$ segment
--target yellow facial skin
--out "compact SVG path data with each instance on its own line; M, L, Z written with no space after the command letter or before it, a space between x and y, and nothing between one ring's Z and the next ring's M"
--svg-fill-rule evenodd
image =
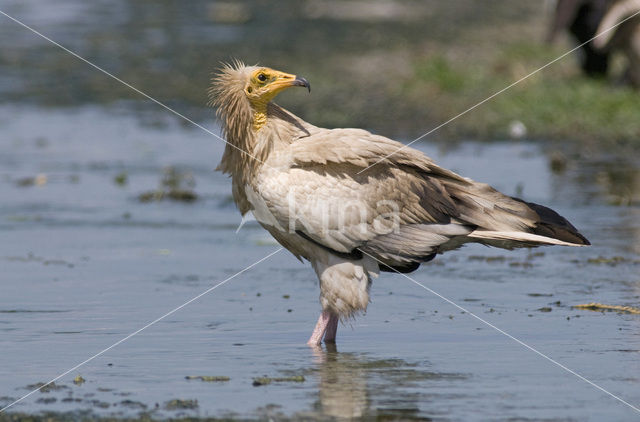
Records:
M268 102L272 100L276 95L285 89L294 86L300 86L305 87L310 91L310 85L306 79L301 77L264 67L253 71L245 88L245 92L254 109L254 129L259 130L266 122L266 111Z
M252 103L266 103L273 99L278 93L287 88L293 86L300 86L307 87L310 93L310 85L304 78L265 67L255 70L251 75L249 81L245 89L245 93Z

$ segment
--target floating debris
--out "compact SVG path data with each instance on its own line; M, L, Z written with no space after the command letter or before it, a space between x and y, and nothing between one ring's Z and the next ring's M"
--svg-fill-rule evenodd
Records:
M190 191L181 191L173 190L171 191L152 191L143 193L139 195L139 200L142 202L146 202L161 201L165 199L168 199L176 201L188 202L192 202L197 199L197 195Z
M472 255L468 257L469 262L470 261L484 261L489 263L492 262L503 262L507 260L508 259L504 256L488 256L476 255Z
M299 375L298 376L282 377L258 377L253 379L253 386L259 386L268 385L274 382L304 382L306 377Z
M128 182L128 174L123 171L119 173L114 177L114 183L119 186L125 186Z
M523 261L518 260L514 257L507 257L503 255L490 256L480 255L471 255L466 258L470 261L476 261L490 263L508 263L509 267L532 268L533 264L530 262L535 258L544 256L544 252L537 252L535 253L529 253Z
M73 383L77 385L80 385L86 382L86 380L81 376L79 375L74 378Z
M45 265L63 265L73 269L74 264L64 260L60 259L46 259L42 257L35 256L33 253L29 252L26 257L18 256L10 256L3 258L9 261L18 262L39 262Z
M41 382L33 384L31 384L26 386L25 388L28 389L32 390L37 389L41 392L43 393L47 393L51 391L56 391L66 389L68 389L68 387L63 385L58 385L53 382L52 382L48 384Z
M90 402L92 405L98 408L105 409L109 408L111 406L110 403L102 401L95 399Z
M145 409L147 408L147 405L141 402L126 399L121 401L119 405L130 408Z
M519 262L515 261L517 262L510 262L509 265L511 267L517 267L528 268L532 268L533 266L534 265L529 262Z
M230 380L230 377L226 376L186 376L185 379L190 380L200 380L206 382L225 382Z
M606 264L612 266L622 263L640 263L640 261L634 261L628 258L621 256L615 256L608 258L600 256L596 258L589 258L586 263L593 264Z
M564 172L566 170L568 162L567 158L562 152L558 151L552 151L549 156L549 167L553 173L559 174Z
M552 312L552 308L550 307L542 307L536 310L539 310L537 311L544 312Z
M259 378L254 378L253 381L252 385L255 386L269 385L273 381L271 378L265 377L257 377Z
M167 167L164 171L160 189L146 192L139 195L138 199L142 202L146 202L161 201L165 199L184 202L192 202L197 200L197 194L192 190L195 186L195 181L191 172L181 171L173 167Z
M194 409L198 408L198 401L189 399L185 400L181 399L174 399L165 403L165 409L170 410L190 409Z
M640 314L640 308L631 307L631 306L608 305L594 302L591 303L575 305L572 308L579 309L595 311L614 311L627 313L634 314Z
M42 173L32 177L27 177L16 180L16 185L20 187L41 186L45 185L48 180L47 175Z

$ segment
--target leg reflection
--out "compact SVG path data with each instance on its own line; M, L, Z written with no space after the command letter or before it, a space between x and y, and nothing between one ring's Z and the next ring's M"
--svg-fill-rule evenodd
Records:
M340 354L335 343L325 343L326 351L319 347L312 349L319 367L319 410L324 415L339 418L355 418L363 416L368 413L369 402L366 381L366 373L361 361L355 356L351 354Z

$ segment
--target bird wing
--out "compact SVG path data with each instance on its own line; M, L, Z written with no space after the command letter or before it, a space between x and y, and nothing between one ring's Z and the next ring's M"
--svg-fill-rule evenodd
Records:
M294 161L299 165L320 164L332 163L336 164L347 163L359 167L358 172L376 163L376 165L372 170L381 171L377 167L384 163L395 166L404 166L442 177L446 177L462 182L469 181L451 171L438 166L427 156L421 152L385 137L372 134L366 130L358 129L319 129L311 135L298 139L291 146Z
M289 146L287 164L265 168L258 185L259 195L266 204L268 218L258 218L261 222L279 226L281 230L294 231L302 237L338 254L356 257L363 252L372 255L393 269L410 270L417 268L417 263L432 259L435 253L456 248L470 240L507 248L557 242L546 241L548 232L535 232L543 218L538 214L544 214L558 232L575 230L566 220L545 208L516 199L502 194L485 184L478 183L438 166L423 153L386 138L358 129L321 129L308 136L298 139Z
M255 194L248 193L253 203L262 200L261 210L255 218L268 226L278 226L280 230L294 231L301 236L337 254L356 256L362 252L374 254L385 262L400 254L407 257L402 262L422 260L434 253L438 245L446 242L453 236L469 233L470 229L464 225L452 224L452 218L459 216L455 203L444 187L442 180L454 180L461 184L470 183L454 173L436 166L427 156L415 150L403 151L363 172L359 172L386 155L396 151L402 144L356 129L336 129L318 131L291 144L288 166L265 166Z

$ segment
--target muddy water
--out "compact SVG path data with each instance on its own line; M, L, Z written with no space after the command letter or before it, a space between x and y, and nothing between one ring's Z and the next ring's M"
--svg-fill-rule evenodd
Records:
M328 417L382 416L444 420L513 419L586 420L631 420L639 416L635 411L403 277L387 273L374 282L369 313L339 328L337 348L310 349L304 344L318 315L317 288L312 269L282 251L58 380L53 390L35 393L8 410L26 412L89 410L95 414L133 416L145 411L155 416ZM133 118L126 105L58 110L8 106L0 108L0 404L7 404L108 347L279 248L258 225L250 222L236 233L240 218L230 200L229 179L213 171L224 144L199 129L188 128L169 117ZM416 145L445 166L525 199L550 205L569 218L595 244L589 248L543 248L510 252L478 246L448 253L410 275L415 280L635 406L640 404L640 340L638 315L573 310L572 305L595 301L617 305L638 305L640 292L640 211L638 201L638 160L597 158L569 152L560 172L551 172L547 156L535 145L524 143L465 144L446 151L425 143ZM187 180L181 187L198 195L196 202L138 200L141 193L166 189L161 182L169 165ZM269 385L253 386L255 377L275 377ZM186 379L190 377L229 377L225 380Z

